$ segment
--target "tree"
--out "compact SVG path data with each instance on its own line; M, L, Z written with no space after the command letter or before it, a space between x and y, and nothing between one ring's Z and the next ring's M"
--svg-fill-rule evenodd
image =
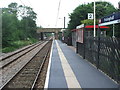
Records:
M74 12L69 15L70 19L68 26L69 29L72 29L77 28L75 27L81 24L81 20L83 20L87 19L87 14L88 12L92 12L91 8L92 10L92 5L88 4L89 5L84 4L79 6L73 11Z
M11 44L9 43L10 41L19 40L19 37L17 35L18 31L17 26L17 19L15 15L10 15L6 13L5 12L2 16L2 31L3 39L2 37L3 41L2 39L3 43L2 42L3 46L4 47L5 47Z
M17 16L18 8L18 4L16 3L12 3L8 5L8 9L10 14L13 14Z
M73 29L77 27L76 26L80 25L82 23L80 22L86 19L87 19L87 14L89 13L93 13L93 7L94 3L89 3L87 4L83 4L78 6L74 11L72 11L74 12L69 15L70 19L68 26L69 29ZM107 2L96 2L96 19L99 19L105 16L117 11L113 5L111 3Z
M2 8L2 37L3 35L2 42L2 46L5 47L9 46L12 44L10 43L16 41L21 40L26 40L28 38L35 38L36 36L36 15L37 15L33 10L32 8L25 6L20 5L19 7L17 3L12 3L8 5L8 8ZM24 10L26 11L21 11Z
M24 6L20 5L18 9L18 13L20 14L18 14L23 20L24 17L28 17L32 19L32 20L36 20L37 17L35 16L37 15L33 10L33 9L27 6Z
M20 25L21 30L25 33L23 35L24 39L29 38L33 38L31 37L36 38L36 22L30 18L28 17L24 17L21 21L21 27Z
M93 25L94 23L94 21L93 20L85 19L87 20L82 20L81 23L87 25ZM98 21L100 20L96 20L96 24L98 24Z
M37 17L35 16L37 15L33 10L32 8L25 6L20 5L19 8L20 6L19 11L21 11L21 13L19 14L22 19L21 20L21 26L20 27L23 32L24 30L24 35L23 35L25 39L30 38L36 38L36 27L37 29L36 25L36 21L35 21ZM25 11L22 11L23 10Z

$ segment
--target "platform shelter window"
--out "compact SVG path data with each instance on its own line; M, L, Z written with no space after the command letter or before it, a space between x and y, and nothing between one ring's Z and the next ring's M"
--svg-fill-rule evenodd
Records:
M77 33L77 42L83 43L83 34L84 36L83 31L84 33L83 28L81 28L76 31Z

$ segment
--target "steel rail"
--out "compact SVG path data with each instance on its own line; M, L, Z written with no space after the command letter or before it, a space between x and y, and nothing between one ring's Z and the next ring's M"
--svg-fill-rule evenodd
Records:
M45 62L50 50L50 47L47 51L45 56L44 57L43 61L37 74L33 84L31 88L31 90L34 90L35 86L36 83L39 76L41 72Z
M45 45L32 57L24 66L20 68L20 70L15 73L7 82L0 87L0 90L4 90L5 86L7 86L7 85L19 72L24 69L25 66L38 54L45 46L46 45L48 44L48 40ZM44 43L45 43L45 42L44 41Z
M6 63L6 64L0 66L0 68L3 68L15 61L29 52L36 48L43 43L45 42L41 42L41 43L36 44L36 47L35 45L32 47L33 46L29 47L30 49L31 47L31 49L26 52L25 52L21 55L20 55L11 61ZM17 52L15 55L18 54ZM24 52L26 50L25 48ZM35 47L34 48L34 46L35 46ZM12 54L12 56L13 56L13 55ZM9 57L8 56L8 58L9 58ZM7 59L7 58L6 57L6 59ZM4 60L5 60L5 59L4 58ZM27 49L28 49L28 48L27 48Z
M2 58L1 57L0 61L2 61L6 59L19 53L26 50L27 49L28 49L33 46L34 46L40 42L37 42L37 43L24 47L21 49L12 53L12 54L5 56L6 57L1 56Z

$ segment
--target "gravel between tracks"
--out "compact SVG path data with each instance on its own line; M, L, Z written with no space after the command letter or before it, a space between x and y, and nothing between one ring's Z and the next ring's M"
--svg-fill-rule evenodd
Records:
M39 76L35 86L35 90L39 90L44 88L46 76L48 65L49 61L50 51L47 57L41 72Z

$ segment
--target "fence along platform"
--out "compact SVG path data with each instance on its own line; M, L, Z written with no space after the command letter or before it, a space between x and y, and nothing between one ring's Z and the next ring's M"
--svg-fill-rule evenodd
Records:
M81 88L118 88L118 85L105 75L99 71L89 63L85 60L84 60L71 49L65 44L64 44L60 41L58 40L53 43L52 54L51 61L50 74L47 76L49 76L48 87L46 88L69 88L70 84L70 81L68 82L65 72L66 73L69 75L69 73L73 73L74 75L74 76L75 79L73 81L72 76L70 76L68 77L72 80L71 83L73 83L77 81L79 84ZM67 66L72 69L70 70L72 71L68 70L64 70L64 67L68 67ZM64 56L62 59L59 53L61 53L61 51ZM67 65L65 66L61 65L64 63L62 62L66 63L67 62ZM67 61L62 61L65 57ZM75 88L77 88L77 86L72 86ZM59 49L58 47L59 44Z

